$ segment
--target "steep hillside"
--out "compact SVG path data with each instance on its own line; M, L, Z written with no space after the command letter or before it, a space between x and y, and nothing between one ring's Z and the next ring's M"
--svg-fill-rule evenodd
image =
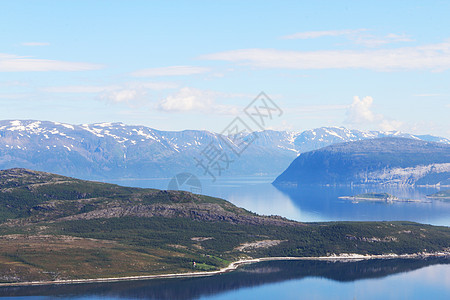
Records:
M284 185L292 185L312 184L329 185L342 184L346 185L355 184L384 184L407 185L450 185L450 145L432 142L426 142L412 139L388 137L384 138L337 144L302 154L292 162L290 166L275 180L273 184Z

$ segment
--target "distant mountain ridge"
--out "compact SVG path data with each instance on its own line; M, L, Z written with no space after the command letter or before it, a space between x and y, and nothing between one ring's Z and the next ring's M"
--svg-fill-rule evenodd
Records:
M399 136L428 141L438 141L442 143L450 144L450 140L432 136L419 136L397 132L361 131L335 127L321 128L299 132L277 131L267 130L254 133L257 139L237 158L227 144L228 138L212 132L199 130L169 131L162 131L143 126L126 125L122 123L103 123L76 125L47 121L25 120L0 120L0 169L19 167L51 172L88 179L171 177L180 172L189 172L199 175L204 175L203 170L197 166L194 157L198 156L209 145L213 145L234 159L228 169L223 171L223 175L279 174L301 153L337 143L389 136Z
M308 184L331 185L369 184L402 185L437 185L446 186L450 185L450 145L441 143L421 141L421 140L394 137L383 137L385 138L372 139L336 144L302 154L292 162L290 166L273 182L277 185L301 185Z

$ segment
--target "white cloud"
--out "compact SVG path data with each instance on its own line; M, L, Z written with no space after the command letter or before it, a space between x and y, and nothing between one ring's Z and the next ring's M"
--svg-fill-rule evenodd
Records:
M107 90L111 90L119 87L115 86L60 86L58 87L51 87L43 88L42 90L46 92L57 93L99 93Z
M372 34L367 33L368 29L355 29L353 30L339 30L317 31L302 32L289 35L287 35L280 38L285 39L311 39L323 37L331 37L342 36L354 42L354 43L368 47L376 47L387 44L392 43L405 42L409 42L414 41L410 37L404 34L400 34L390 33L382 37L378 37Z
M99 100L103 100L111 103L120 104L118 103L126 104L131 107L141 107L149 104L149 92L152 91L156 92L164 90L178 88L177 84L169 82L129 82L119 85L92 86L85 85L49 87L41 89L42 91L52 93L76 93L97 94L96 99ZM153 99L158 96L153 95Z
M444 132L448 128L440 124L438 125L433 122L420 121L411 123L412 122L402 122L402 121L389 118L381 114L378 114L372 111L373 98L368 96L361 99L359 97L355 96L352 104L347 107L347 119L343 122L358 129L365 130L399 131L415 134L428 134L431 132Z
M146 90L160 90L173 89L178 87L178 85L174 83L168 82L127 82L127 83L120 85L93 86L86 85L69 86L65 86L51 87L43 88L42 91L54 93L99 93L109 91L116 91L125 89Z
M87 63L79 62L73 62L54 60L42 59L38 59L15 55L9 54L4 54L0 53L0 72L22 72L63 71L80 71L95 70L103 68L103 66L98 64Z
M171 83L135 82L133 83L127 83L121 86L116 86L112 88L104 90L103 92L99 94L98 98L102 100L106 100L115 103L125 103L132 107L136 107L145 105L149 104L149 91L157 91L176 88L178 85ZM153 98L157 97L153 94Z
M132 76L137 77L146 77L167 76L174 76L191 75L205 73L209 71L209 68L202 67L188 66L169 66L171 67L152 68L140 70L131 73Z
M23 46L48 46L51 44L47 42L25 42L20 44Z
M113 103L124 103L132 107L141 106L148 102L148 97L149 91L158 91L177 88L178 84L167 82L128 82L121 85L90 86L78 85L80 86L64 86L43 88L41 91L53 93L80 93L97 94L97 99Z
M139 90L135 89L119 89L121 90L116 90L106 91L99 96L99 98L103 100L107 100L116 103L125 103L132 104L129 102L135 102L140 99L144 97L147 93L144 91Z
M413 47L404 47L387 49L365 50L332 50L310 51L291 51L271 49L245 49L221 52L205 55L201 57L202 59L235 62L242 65L246 65L263 68L306 69L348 69L352 68L367 69L379 71L414 70L430 69L436 71L442 71L450 68L450 40L442 43Z
M335 30L321 31L317 31L301 32L281 37L283 39L310 39L323 37L330 36L335 37L333 36L352 35L368 30L366 29L357 29L355 30Z
M371 111L371 107L373 103L373 97L367 96L362 99L355 95L352 104L348 107L347 114L347 123L358 124L374 122L376 118L375 114Z
M346 114L347 118L344 123L345 123L365 128L370 127L374 127L374 129L380 129L386 131L399 130L403 126L403 122L398 121L389 119L380 114L376 114L372 111L373 97L367 96L361 99L357 96L354 96L352 104L348 106Z
M186 112L190 111L195 112L203 112L219 114L236 114L240 111L236 107L228 105L222 105L215 102L218 97L224 96L223 94L211 91L206 91L188 87L184 87L177 92L166 97L159 102L158 107L161 110L169 112Z
M410 42L414 41L414 40L410 38L410 36L403 34L397 34L391 33L387 35L386 34L386 38L392 41L399 42Z
M401 129L404 125L404 123L400 121L396 120L391 120L383 119L379 125L380 129L384 131L396 131Z
M159 90L174 89L178 87L178 84L171 82L130 82L125 85L131 88L140 89Z
M367 33L368 30L363 28L359 29L332 30L318 31L314 31L300 32L289 35L284 36L280 38L287 40L306 39L313 39L323 37L331 37L342 36L352 41L357 44L362 45L366 47L376 47L387 44L393 43L406 42L410 42L414 41L410 36L403 34L390 33L382 37L378 37L372 34Z
M403 34L399 35L399 34L390 33L383 37L377 37L373 35L360 35L353 38L353 41L357 44L359 44L368 47L377 47L383 45L392 43L405 42L410 42L415 41L408 36Z

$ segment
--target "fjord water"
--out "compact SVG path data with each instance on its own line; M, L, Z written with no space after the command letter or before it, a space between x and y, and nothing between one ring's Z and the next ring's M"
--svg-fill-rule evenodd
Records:
M210 277L181 279L136 281L95 284L0 288L0 295L5 297L35 299L59 297L78 299L273 299L447 299L450 295L450 259L404 260L391 259L350 262L297 261L282 261L266 262L245 266L234 272ZM384 192L406 199L426 200L426 195L436 192L437 188L363 187L304 187L285 189L279 189L270 184L272 177L239 177L227 178L223 177L213 183L210 179L201 179L202 193L223 198L239 206L260 214L277 215L304 222L347 220L405 220L445 226L450 226L450 202L432 200L427 203L397 203L363 202L355 203L337 198L369 192ZM170 179L127 180L108 181L119 185L166 189ZM181 189L190 190L189 186Z
M59 297L77 299L263 299L446 299L450 293L450 286L448 280L450 276L450 260L436 258L424 260L374 260L354 262L290 261L265 262L245 266L233 272L210 277L162 280L155 280L120 282L113 283L23 287L19 288L0 288L0 295L13 298L32 298L37 299Z
M372 186L303 186L287 188L276 187L271 184L273 177L220 177L214 183L208 178L201 178L202 194L223 198L238 206L260 214L269 215L279 215L291 219L304 222L339 221L374 221L393 220L411 221L435 225L450 226L450 201L430 200L425 197L440 190L433 187ZM388 193L402 199L422 200L424 202L396 202L390 203L361 201L357 203L349 200L338 199L342 196L351 196L368 192ZM129 186L167 189L170 178L166 179L130 180L108 181L117 184ZM181 188L189 191L189 186L182 186Z

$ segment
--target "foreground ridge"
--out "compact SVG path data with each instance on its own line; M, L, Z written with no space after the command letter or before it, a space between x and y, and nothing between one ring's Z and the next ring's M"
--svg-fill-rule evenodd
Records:
M232 262L246 261L255 262L271 258L358 259L400 257L426 257L430 255L446 255L450 250L450 228L398 221L394 222L337 222L303 223L276 216L262 216L238 207L225 200L181 191L168 191L127 187L99 182L86 181L54 174L22 169L0 170L0 282L7 283L32 282L66 282L96 278L139 278L143 274L154 276L187 276L194 272L197 276L210 275L233 267Z

